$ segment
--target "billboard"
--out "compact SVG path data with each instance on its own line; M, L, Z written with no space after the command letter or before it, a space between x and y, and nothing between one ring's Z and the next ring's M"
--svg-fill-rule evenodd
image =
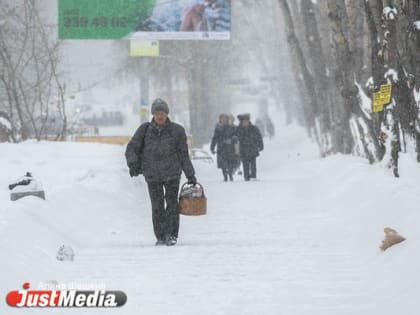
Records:
M231 18L231 0L58 0L59 39L125 39L148 40L230 40Z

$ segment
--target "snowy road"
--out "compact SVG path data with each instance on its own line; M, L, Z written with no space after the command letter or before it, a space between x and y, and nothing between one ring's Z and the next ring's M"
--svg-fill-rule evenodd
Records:
M420 287L414 280L419 277L420 261L418 235L420 188L417 179L420 174L409 156L405 157L401 180L395 181L382 166L370 166L362 159L338 156L320 160L313 145L296 141L302 138L301 130L290 128L283 131L287 136L268 143L259 163L259 181L245 183L239 176L234 183L223 183L214 165L201 162L195 163L199 179L205 187L208 198L209 215L195 218L182 217L179 244L174 247L154 247L150 208L145 184L142 179L130 180L124 165L123 148L103 145L34 143L19 145L2 145L1 164L10 166L0 178L2 187L29 168L45 183L47 201L27 198L14 203L7 200L8 191L1 192L0 245L2 252L0 291L4 297L8 291L19 289L23 282L30 281L35 288L38 283L53 280L63 283L75 282L104 284L109 289L126 291L128 298L127 305L117 310L90 309L86 310L30 310L31 314L59 313L108 314L302 314L338 315L351 314L416 314L420 303L416 302ZM383 234L383 227L391 225L400 231L410 240L383 254L378 250ZM75 262L58 262L54 256L60 244L69 244L76 250ZM12 309L1 302L0 312L10 314L30 313L20 309Z
M315 216L309 212L296 216L296 209L285 209L281 207L272 207L263 201L276 189L269 189L269 184L257 182L231 185L227 184L222 193L236 202L212 202L209 208L214 210L205 218L183 218L181 239L176 248L153 248L152 240L139 242L128 241L109 247L105 245L81 250L76 264L80 266L72 271L71 278L82 278L108 281L110 274L118 286L125 282L130 290L130 306L140 311L146 307L148 314L272 314L274 309L292 314L318 313L323 314L336 314L343 310L359 310L365 308L366 298L360 291L361 281L366 275L360 264L355 264L351 251L351 241L332 240L325 244L325 234L331 231L331 225L342 224L321 215ZM220 196L220 182L207 183L209 196ZM255 189L255 185L264 186L265 193Z

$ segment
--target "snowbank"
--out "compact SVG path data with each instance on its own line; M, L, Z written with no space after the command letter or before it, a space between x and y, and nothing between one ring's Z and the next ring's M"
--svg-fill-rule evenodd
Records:
M370 166L364 159L339 155L320 160L315 145L308 140L301 128L277 126L277 139L266 142L266 148L258 162L258 181L246 182L238 175L233 183L223 183L221 174L214 164L195 162L198 180L204 185L208 199L208 215L200 218L182 217L179 244L172 248L154 246L150 209L146 186L143 180L129 178L123 155L124 147L96 144L29 142L19 144L0 144L2 172L0 178L0 243L2 258L0 265L0 291L3 296L0 308L6 314L20 314L22 310L12 309L4 304L5 292L18 289L28 280L34 286L46 281L96 283L105 284L107 288L126 291L128 298L127 305L117 310L106 310L107 314L332 314L415 314L420 306L418 301L420 264L420 212L420 167L409 153L401 157L401 179L396 179L381 165ZM47 201L30 196L12 203L9 199L8 182L30 171L45 187ZM406 237L406 241L384 252L379 250L385 226L390 226ZM62 262L56 259L57 251L62 244L71 246L75 252L74 261ZM104 310L86 309L83 314L104 314ZM46 314L46 310L32 309L30 314ZM58 314L71 312L74 310L51 310Z

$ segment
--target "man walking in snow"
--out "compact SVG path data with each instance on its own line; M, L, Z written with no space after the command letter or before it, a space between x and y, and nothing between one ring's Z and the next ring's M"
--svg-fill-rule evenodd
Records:
M178 194L180 183L180 179L182 171L185 173L189 184L196 184L195 172L189 156L186 134L183 127L173 122L168 118L169 108L166 102L160 99L156 99L153 103L151 109L153 116L152 121L142 124L137 130L127 146L125 154L129 171L131 177L143 174L148 185L148 189L152 207L152 212L154 232L157 240L156 245L166 245L171 246L176 244L178 236L179 226L179 213Z
M264 148L263 140L260 132L257 127L252 124L250 120L250 114L242 114L237 116L240 121L240 123L237 129L236 133L239 139L240 147L240 154L243 166L244 176L245 181L248 181L252 178L256 178L256 159Z

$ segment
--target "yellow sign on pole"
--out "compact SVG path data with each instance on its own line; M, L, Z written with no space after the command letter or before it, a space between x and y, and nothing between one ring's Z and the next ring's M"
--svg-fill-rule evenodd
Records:
M140 112L141 121L144 122L148 120L148 107L144 106L142 106Z
M133 57L158 57L160 54L159 45L159 41L155 40L131 40L130 43L130 56Z
M380 86L380 90L378 92L374 93L373 94L373 112L379 112L383 111L384 106L389 104L391 102L392 92L392 84L385 84Z

